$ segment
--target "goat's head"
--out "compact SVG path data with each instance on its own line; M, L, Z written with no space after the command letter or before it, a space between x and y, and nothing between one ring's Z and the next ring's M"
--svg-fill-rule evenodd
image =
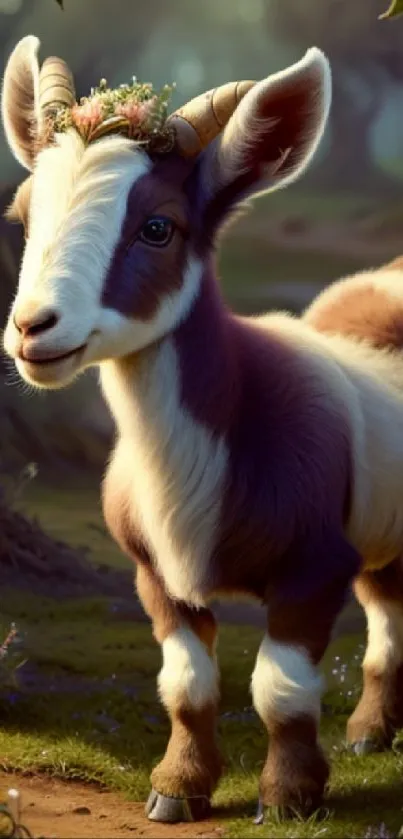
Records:
M173 141L164 150L142 143L126 130L127 121L114 118L86 136L73 124L48 136L49 117L75 107L73 80L65 64L58 59L49 59L40 70L37 57L39 41L31 35L19 41L6 66L2 99L2 114L6 138L15 157L30 173L17 192L10 211L25 227L26 241L17 292L5 331L4 345L23 378L39 387L62 387L87 366L136 352L163 337L181 321L191 306L201 282L201 269L220 227L234 209L249 196L284 186L299 176L314 153L326 124L331 98L330 68L324 55L313 47L299 63L258 83L242 82L226 85L193 100L167 119L161 134Z

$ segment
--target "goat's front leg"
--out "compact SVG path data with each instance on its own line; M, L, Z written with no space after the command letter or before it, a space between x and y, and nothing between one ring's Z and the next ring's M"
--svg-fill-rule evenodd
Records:
M149 818L156 821L171 822L200 820L210 814L210 798L221 774L221 760L215 741L216 712L219 695L218 672L214 653L216 634L216 624L213 614L207 609L193 609L171 600L149 564L139 564L137 574L137 589L145 610L152 619L155 639L162 645L163 666L159 676L159 690L161 699L171 719L171 735L164 758L154 769L151 776L152 789L146 809Z
M350 545L341 538L330 542L327 551L336 550L336 555L331 558L326 556L326 545L322 545L322 556L301 549L301 563L288 565L268 596L268 632L261 645L252 679L252 692L255 708L268 730L270 741L267 759L260 780L260 798L257 821L263 821L265 807L278 807L282 815L289 816L297 812L307 815L320 806L329 774L328 765L318 740L322 685L317 666L328 644L334 622L342 606L348 586L358 569L359 559Z

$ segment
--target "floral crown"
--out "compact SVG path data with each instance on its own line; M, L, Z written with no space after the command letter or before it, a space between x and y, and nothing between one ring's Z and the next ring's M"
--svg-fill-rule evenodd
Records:
M180 155L189 158L196 157L223 129L240 101L255 84L253 80L247 80L227 83L197 96L168 115L168 104L175 85L164 85L160 91L156 91L151 84L138 82L137 78L133 77L131 84L124 84L114 89L110 89L105 79L101 80L99 86L91 90L90 95L77 101L73 76L66 62L56 57L49 57L44 61L39 74L39 109L41 116L37 142L39 147L45 146L54 139L55 133L63 132L74 126L86 143L115 132L125 135L143 145L148 152L165 153L175 148Z
M58 132L64 132L71 127L75 128L87 144L107 134L119 132L142 144L149 150L164 152L170 151L174 147L175 137L173 127L166 124L168 113L168 105L175 85L165 85L157 93L152 84L139 82L134 76L130 84L123 84L114 89L109 88L106 80L102 79L97 87L91 89L90 95L71 105L62 105L48 115L46 132L48 137Z

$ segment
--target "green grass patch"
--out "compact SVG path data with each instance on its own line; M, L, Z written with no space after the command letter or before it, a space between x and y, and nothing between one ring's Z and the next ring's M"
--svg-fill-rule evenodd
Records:
M334 280L364 268L363 260L345 255L330 254L325 257L320 251L285 249L254 242L250 247L245 247L245 241L231 241L223 243L219 264L221 280L225 296L235 306L241 292L243 301L247 304L249 294L252 300L256 299L257 306L261 306L260 290L274 283L292 282L311 283L317 281L323 283ZM268 308L267 299L263 304L264 309Z
M146 799L150 770L164 752L170 728L157 696L156 678L161 662L160 649L153 639L150 626L119 619L112 602L101 599L60 603L10 591L2 595L2 618L5 627L14 619L25 638L28 661L25 677L21 670L25 691L3 690L0 694L0 712L3 723L0 735L0 766L30 772L42 771L65 778L101 783L136 800ZM265 758L267 737L250 707L249 682L261 636L255 628L223 626L220 631L219 654L222 677L222 698L218 733L228 769L214 797L228 837L251 837L364 836L368 827L385 822L389 830L396 832L403 822L403 800L401 796L402 756L393 753L359 758L349 755L343 747L345 724L358 696L363 645L360 636L349 636L332 644L323 664L328 680L321 730L322 740L332 762L332 785L326 804L326 818L313 818L308 822L280 823L274 818L262 828L251 823L257 796L258 777Z
M302 218L308 221L341 221L368 212L377 207L378 202L375 195L371 197L355 192L342 191L337 193L332 190L308 191L302 186L296 184L290 189L273 192L259 198L254 205L254 211L260 215L268 218L285 217L289 216Z
M17 506L24 514L37 519L48 534L57 540L61 540L75 547L84 547L88 549L90 559L116 567L132 567L132 563L120 550L107 531L103 517L101 505L101 490L98 483L93 482L88 486L75 486L67 489L50 487L35 479L25 486L23 495Z

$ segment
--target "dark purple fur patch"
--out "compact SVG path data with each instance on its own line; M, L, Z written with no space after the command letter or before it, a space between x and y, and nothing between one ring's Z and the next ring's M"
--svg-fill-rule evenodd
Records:
M102 305L116 310L126 317L147 320L151 319L166 296L182 287L187 254L186 244L189 233L189 216L188 199L182 187L191 165L175 155L170 155L167 159L155 162L152 170L135 182L128 196L127 209L120 239L115 249L106 278L102 296ZM155 215L165 215L175 223L175 231L172 241L165 247L154 247L141 241L139 235L146 220Z
M180 361L182 400L192 415L218 435L224 434L229 448L230 462L221 521L212 566L215 587L232 590L243 589L264 598L271 575L281 581L290 580L290 597L294 578L297 592L319 586L340 573L352 576L356 573L359 559L343 538L343 529L348 510L351 469L350 433L342 403L335 412L330 408L326 385L297 351L276 335L256 329L247 322L232 315L223 306L210 266L203 277L201 293L188 318L174 334ZM337 539L340 551L333 551Z

